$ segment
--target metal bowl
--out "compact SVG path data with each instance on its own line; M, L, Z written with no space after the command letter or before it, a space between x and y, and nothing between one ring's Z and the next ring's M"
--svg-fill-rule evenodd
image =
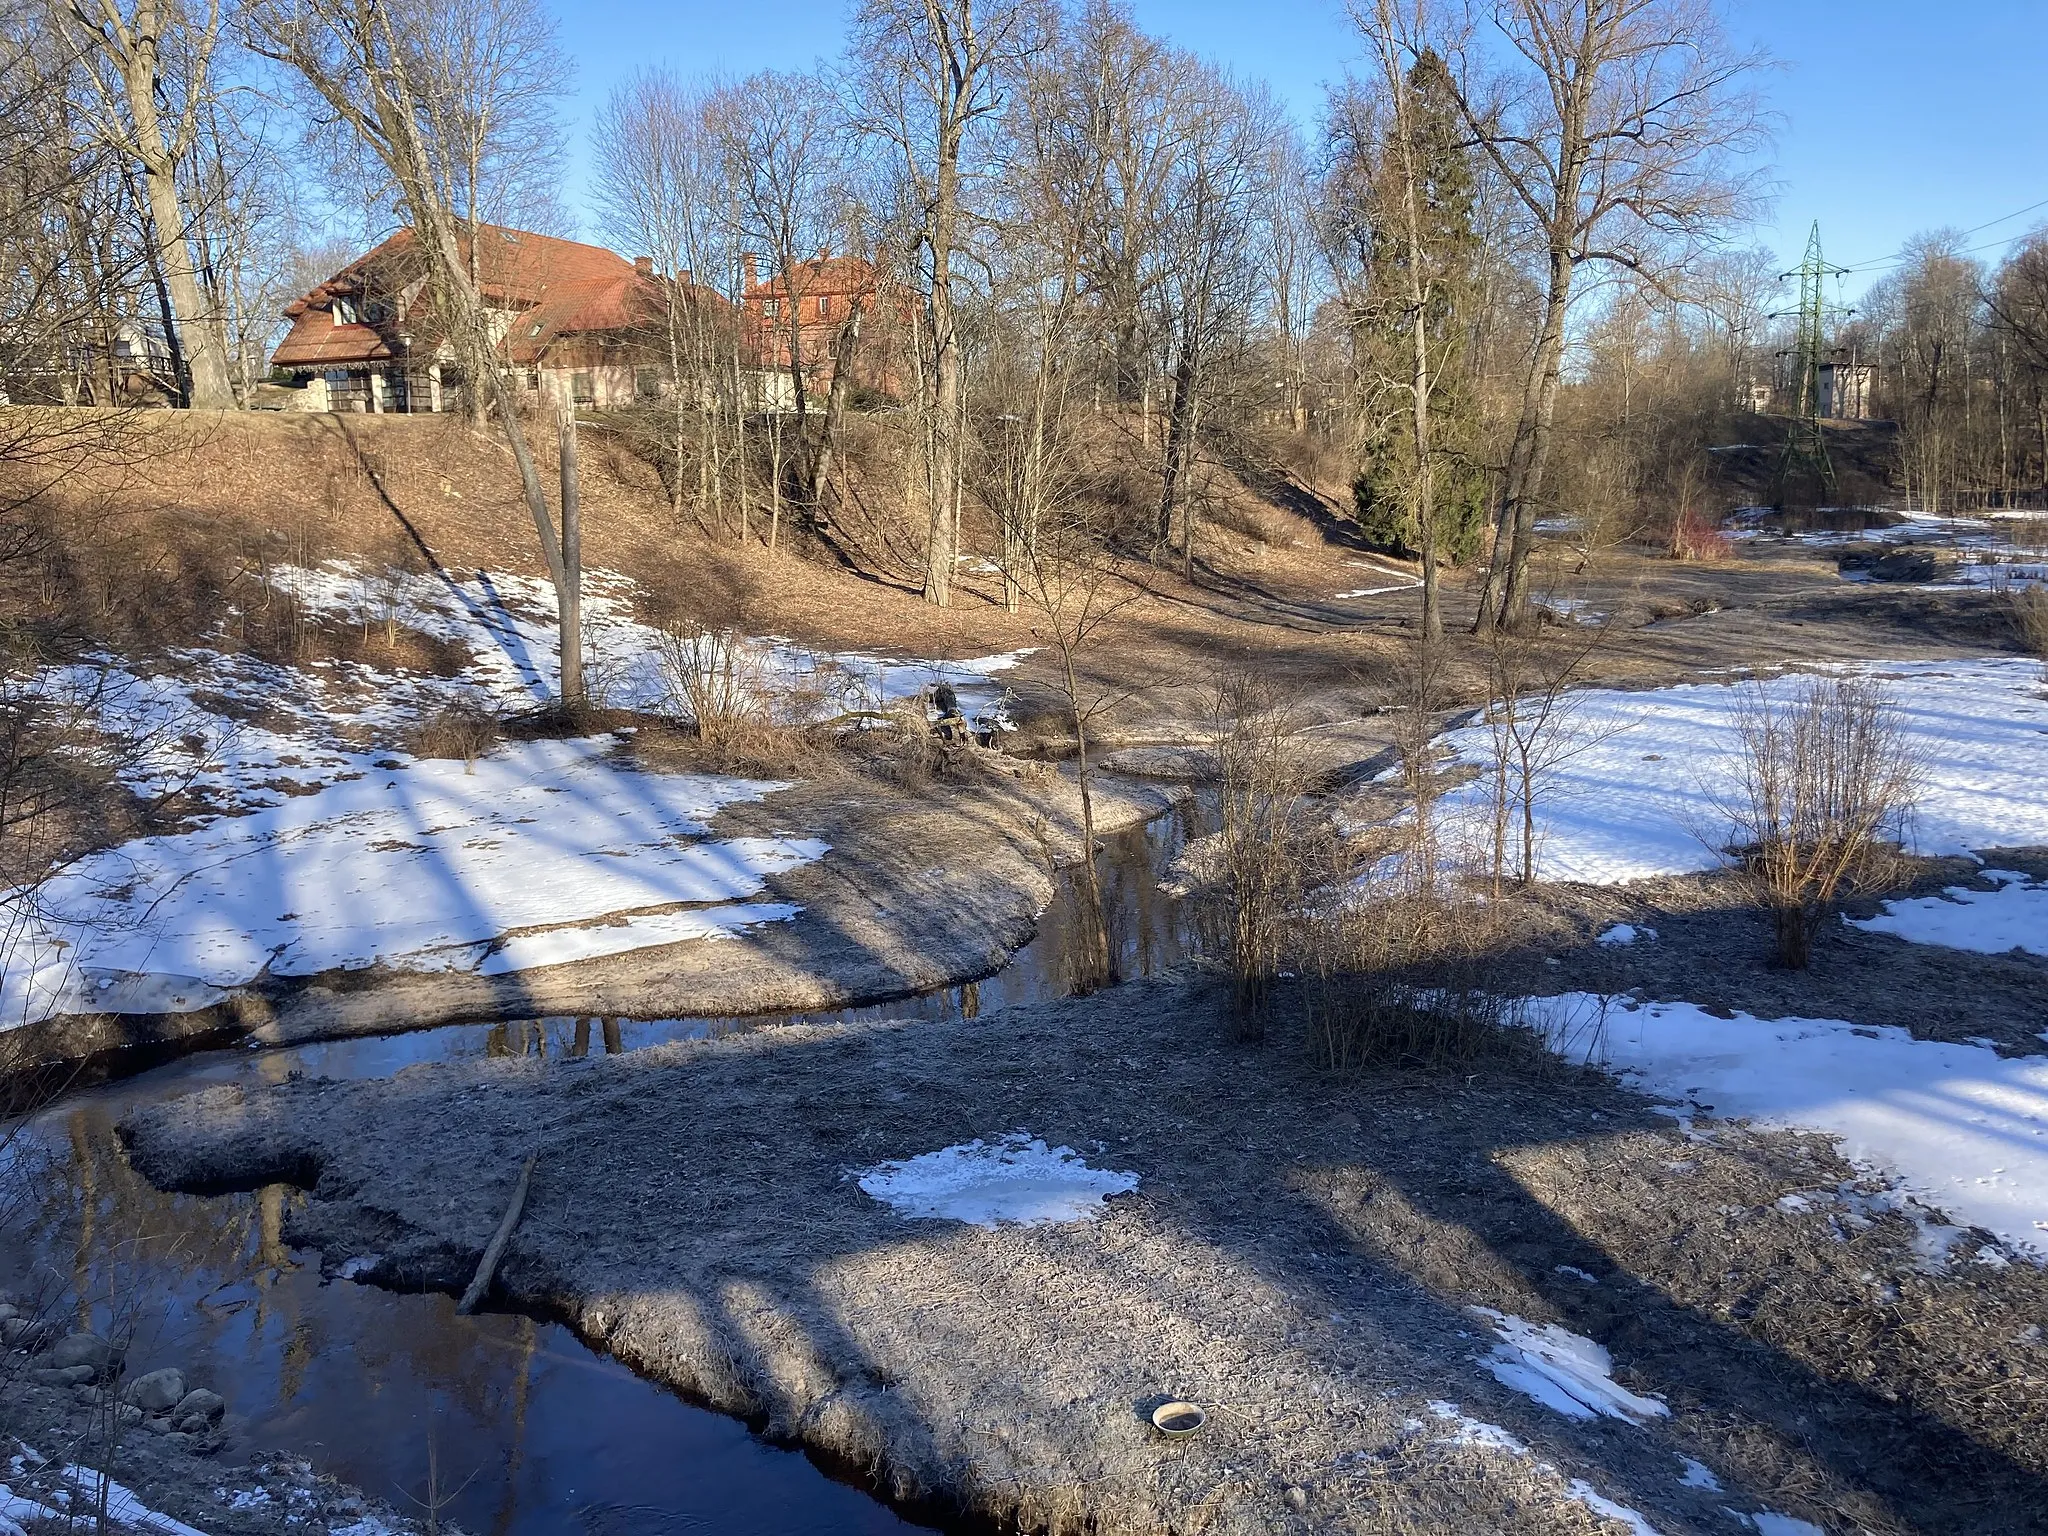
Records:
M1176 1400L1160 1404L1151 1413L1151 1423L1161 1434L1176 1438L1190 1436L1200 1430L1206 1421L1206 1411L1199 1406L1190 1402Z

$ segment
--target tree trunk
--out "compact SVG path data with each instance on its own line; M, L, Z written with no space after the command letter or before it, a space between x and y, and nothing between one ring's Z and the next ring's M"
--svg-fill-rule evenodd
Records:
M835 447L842 428L850 388L853 365L861 328L863 313L859 299L855 295L849 315L834 340L832 381L829 388L820 444L812 462L808 499L813 509L820 505L832 470Z
M1573 273L1569 251L1553 248L1542 325L1526 379L1522 410L1510 456L1494 548L1482 594L1476 627L1483 629L1497 622L1513 630L1526 626L1530 615L1527 566L1534 542L1535 514L1544 479L1560 380L1565 321Z
M580 512L580 471L573 401L561 414L559 429L563 578L558 584L559 641L562 703L568 708L584 702L580 613L581 541Z
M200 287L186 236L186 222L176 188L174 167L159 155L144 157L143 180L158 268L175 314L176 346L182 352L189 385L189 404L196 409L231 410L236 404L227 369L224 348ZM138 114L137 130L154 135L156 131L153 103L146 124ZM144 86L141 93L148 100L149 87Z
M960 446L955 428L961 405L958 341L950 279L950 259L957 217L961 128L953 116L960 106L957 96L945 106L942 117L930 242L933 261L933 283L930 306L934 366L930 393L931 431L930 522L923 595L928 604L950 606L957 551L954 517Z

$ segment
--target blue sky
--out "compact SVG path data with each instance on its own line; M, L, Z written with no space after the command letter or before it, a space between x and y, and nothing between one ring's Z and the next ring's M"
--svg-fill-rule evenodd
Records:
M1778 191L1774 213L1757 238L1794 263L1816 218L1829 259L1853 267L1882 262L1916 231L1979 226L2048 197L2048 138L2041 126L2040 92L2048 74L2048 0L1722 0L1730 31L1741 42L1760 45L1780 62L1763 84L1782 120L1773 159ZM844 0L785 0L772 4L551 1L580 70L579 183L583 124L611 87L644 64L666 63L686 75L803 67L837 48L849 9ZM1339 0L1135 0L1141 24L1274 89L1306 122L1356 50ZM2048 206L1975 233L1969 244L2001 243L2048 221ZM1848 279L1852 295L1877 271Z

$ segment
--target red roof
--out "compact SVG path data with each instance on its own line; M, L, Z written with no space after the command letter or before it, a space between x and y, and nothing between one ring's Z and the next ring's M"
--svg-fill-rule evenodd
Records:
M795 268L797 292L804 297L820 295L872 294L876 285L876 272L872 264L857 256L819 257L798 263ZM745 299L750 303L763 298L783 296L792 289L785 272L746 285Z
M484 224L477 229L475 263L481 295L489 308L517 311L506 333L506 350L513 363L532 363L562 337L633 328L663 313L665 281L606 248ZM284 310L293 327L271 357L277 367L315 369L389 360L399 354L391 339L413 336L413 351L434 351L431 319L426 313L366 324L335 323L334 302L377 295L389 303L421 275L422 265L411 229L404 229ZM467 234L459 236L464 260L471 256ZM692 285L693 297L713 297Z

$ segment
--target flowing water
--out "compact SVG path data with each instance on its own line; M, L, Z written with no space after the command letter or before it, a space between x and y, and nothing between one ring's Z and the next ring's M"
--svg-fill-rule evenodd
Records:
M132 1108L221 1082L260 1085L294 1074L377 1078L418 1063L500 1054L617 1052L730 1027L759 1027L792 1020L543 1019L273 1049L209 1051L72 1094L39 1115L5 1152L18 1171L33 1171L38 1210L23 1222L39 1235L0 1254L0 1284L22 1284L33 1267L96 1302L78 1321L134 1333L131 1370L173 1363L230 1403L230 1462L258 1449L297 1452L323 1471L416 1515L427 1502L477 1536L713 1532L734 1536L901 1532L919 1529L859 1488L752 1434L741 1422L685 1402L585 1347L566 1327L507 1314L459 1318L445 1295L401 1295L321 1275L313 1257L288 1250L279 1233L298 1192L279 1185L251 1194L205 1198L158 1193L129 1169L112 1128ZM1106 840L1098 859L1117 975L1147 975L1186 957L1192 935L1159 878L1204 816L1193 804ZM1073 883L1064 879L1035 939L1003 970L981 982L899 1002L801 1019L948 1018L1066 995L1076 911Z

